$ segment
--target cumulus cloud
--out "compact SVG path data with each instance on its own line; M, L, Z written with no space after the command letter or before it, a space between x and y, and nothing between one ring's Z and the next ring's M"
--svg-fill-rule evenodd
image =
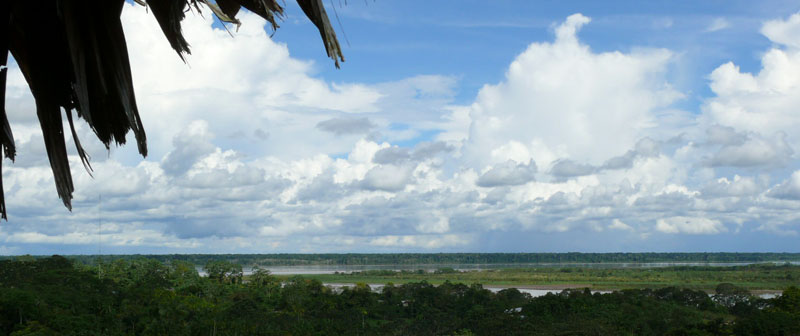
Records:
M604 170L607 169L627 169L632 167L635 159L640 158L657 157L660 153L660 143L648 137L640 139L635 145L633 150L629 150L623 155L613 157L605 161L600 168Z
M567 178L571 177L588 175L593 173L596 168L590 165L586 164L580 164L568 159L562 159L564 160L559 160L554 163L549 173L560 178Z
M394 147L388 147L382 149L375 153L373 158L373 162L379 164L393 164L405 162L411 158L411 154L410 154L408 149L404 148Z
M476 184L481 187L511 186L524 184L534 180L537 169L535 162L531 160L527 163L518 163L512 160L507 161L493 166L479 177Z
M389 235L372 239L368 244L383 247L410 247L425 248L429 249L434 248L438 248L446 246L451 246L466 245L472 240L468 237L456 235L430 236L399 236Z
M751 177L735 175L732 181L724 177L710 183L701 189L701 194L703 198L724 197L743 197L756 195L762 191L763 191L765 182L763 178L758 179Z
M416 160L422 160L432 158L440 154L448 153L454 150L453 146L445 142L441 141L437 141L433 142L422 142L416 145L412 154L412 158Z
M387 165L379 165L374 167L367 172L363 180L361 181L360 186L365 189L370 190L392 191L394 192L403 190L411 181L412 177L413 167L406 165L395 165L389 164Z
M783 166L789 162L794 152L790 145L786 142L787 134L780 132L772 139L768 139L758 136L747 136L742 144L729 144L724 146L710 159L709 164L715 166L750 167L757 166Z
M693 217L678 216L661 219L659 219L656 224L656 230L665 233L680 234L715 234L727 231L726 227L718 221L701 217Z
M629 225L625 223L618 219L613 219L612 223L608 226L608 229L614 230L631 231L634 229Z
M321 130L332 133L338 136L352 134L363 134L368 132L376 126L365 117L363 118L336 118L330 119L317 123L316 127Z
M298 190L295 195L296 199L302 202L314 201L321 202L333 202L343 197L348 190L341 185L335 182L332 172L326 172L315 177L310 183Z
M418 144L412 149L394 146L383 148L376 152L373 158L373 162L377 164L399 164L411 161L422 161L434 158L440 155L453 151L454 147L442 141L437 141L433 142L422 142Z
M762 27L761 32L773 42L788 46L794 48L800 47L800 13L791 15L787 20L771 20L766 22Z
M727 127L718 125L712 125L706 130L708 143L713 145L734 146L738 146L744 144L748 139L747 135L743 133L737 132L731 127Z
M174 149L167 154L162 163L162 168L169 174L177 175L188 171L198 160L206 155L210 154L215 150L215 146L209 141L214 137L209 131L207 122L203 120L198 120L192 122L173 138L173 143Z
M15 137L17 136L19 124L28 124L33 126L39 123L36 114L35 105L32 94L23 75L14 59L12 55L9 55L5 93L5 105L9 121L14 124Z
M488 157L496 163L511 158L486 155L514 143L531 158L545 166L560 158L573 159L579 158L587 164L598 164L633 147L660 118L669 114L665 107L683 96L668 85L663 75L674 56L670 51L662 49L639 49L633 53L611 52L596 53L578 40L578 31L592 20L580 14L574 14L555 29L556 39L550 43L533 43L511 63L502 82L496 85L486 85L481 89L475 102L468 108L472 124L464 151L469 160L485 163Z
M500 82L483 86L470 104L452 105L459 92L457 77L425 74L378 84L330 83L314 75L312 63L290 57L286 46L270 41L257 17L244 13L242 30L233 38L213 27L210 19L189 14L186 29L194 49L188 67L179 61L144 9L126 4L123 16L129 36L139 98L153 151L143 162L130 148L114 149L107 155L101 144L96 147L95 178L76 173L75 212L69 215L57 202L47 160L21 157L15 165L4 165L4 182L13 225L0 226L0 252L24 250L24 246L94 246L98 239L117 251L156 252L385 251L519 249L542 246L556 250L568 247L553 245L559 235L578 241L603 241L595 249L621 248L670 249L660 238L674 234L711 235L734 231L738 234L785 234L799 230L800 173L795 156L798 98L795 71L800 59L789 44L791 27L762 29L775 44L762 58L763 69L757 74L742 73L733 63L720 65L709 77L712 97L700 102L699 111L676 111L672 105L683 97L670 84L676 52L661 49L635 48L597 52L579 39L580 29L591 27L591 19L576 13L555 27L552 41L533 43L514 59ZM19 88L25 80L15 74L10 77L11 113L19 124L18 145L33 154L42 151L38 124L20 111L34 106ZM81 171L79 158L70 157L74 172ZM91 129L79 125L79 135L91 136ZM793 27L794 17L776 23ZM97 235L97 217L102 217L103 229ZM683 118L679 128L673 120Z
M341 136L332 140L329 133L316 130L325 129L336 134L351 134L372 126L367 116L349 117L354 113L374 112L382 95L377 89L357 83L329 83L313 76L313 64L290 57L288 46L272 41L264 29L264 20L249 12L242 12L240 19L243 23L232 38L224 29L215 28L213 16L188 13L183 25L186 37L193 49L185 65L170 47L153 16L143 6L125 4L121 18L126 33L138 103L150 145L150 155L158 159L171 150L169 143L182 128L174 125L186 125L195 120L205 120L211 133L223 136L237 130L263 140L268 133L270 141L251 142L243 140L227 142L241 152L258 156L269 155L296 158L308 157L323 152L345 152L354 141ZM299 133L305 139L301 142L295 141Z
M800 171L795 171L788 179L771 190L769 191L768 196L781 199L794 200L800 200Z
M710 87L716 96L706 102L703 107L704 119L707 123L731 127L738 131L752 132L764 136L770 136L782 132L787 135L786 142L793 147L800 145L800 140L795 131L800 125L800 115L795 112L800 104L800 54L798 38L800 30L800 14L795 14L785 20L775 20L765 23L762 28L762 33L777 45L765 52L761 58L762 69L756 74L741 72L740 67L731 62L721 65L710 74Z

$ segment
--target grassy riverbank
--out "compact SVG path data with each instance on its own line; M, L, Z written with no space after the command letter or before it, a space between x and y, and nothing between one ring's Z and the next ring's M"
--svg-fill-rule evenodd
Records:
M781 290L793 285L800 285L800 266L787 265L761 264L757 265L726 267L709 267L687 266L642 269L638 268L601 269L593 268L544 268L467 271L458 271L450 269L441 269L433 273L418 271L393 271L381 270L358 272L347 274L325 274L303 275L304 278L316 279L326 283L364 283L379 284L392 283L397 284L424 281L434 284L440 284L446 282L472 284L477 283L486 286L504 286L532 288L588 287L597 289L653 288L671 286L707 290L712 290L720 283L731 283L750 290ZM283 275L278 278L286 279L292 276Z

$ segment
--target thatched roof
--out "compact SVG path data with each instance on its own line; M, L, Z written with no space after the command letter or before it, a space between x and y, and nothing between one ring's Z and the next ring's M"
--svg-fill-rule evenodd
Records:
M91 171L89 157L81 146L73 124L73 110L88 123L98 137L108 148L112 141L119 145L124 144L129 130L133 131L140 154L147 156L146 136L139 115L134 92L127 48L120 17L125 0L52 0L48 1L6 0L0 6L0 106L0 145L6 157L14 161L15 145L5 109L6 67L9 50L14 57L32 92L58 194L65 206L71 210L72 193L74 188L67 156L61 110L65 111L78 154L87 170ZM135 0L141 5L149 6L169 43L182 59L190 50L190 45L182 36L181 23L187 12L209 9L221 20L238 24L236 16L241 7L259 15L276 28L284 9L274 0L216 0L216 4L207 0ZM297 0L304 13L318 28L328 55L334 60L337 68L344 59L334 31L331 26L321 0ZM7 217L0 174L0 216Z

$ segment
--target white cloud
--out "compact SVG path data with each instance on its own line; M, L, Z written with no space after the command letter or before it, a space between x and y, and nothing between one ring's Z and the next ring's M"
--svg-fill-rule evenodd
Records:
M616 230L629 231L633 231L634 229L629 225L625 223L620 220L615 218L609 226L608 224L608 229Z
M710 198L717 197L743 197L756 195L764 190L764 180L758 181L752 177L744 177L737 175L735 175L732 181L724 177L708 184L701 190L701 196Z
M383 94L365 85L353 83L328 83L310 75L314 70L310 63L291 58L287 46L272 41L264 30L264 20L246 11L241 14L242 25L233 38L225 30L212 27L214 16L189 13L183 23L185 35L193 50L185 65L169 46L153 16L144 7L126 3L121 19L127 36L135 87L143 122L148 134L151 155L158 159L171 149L167 145L181 128L174 125L186 125L195 120L203 120L208 123L210 132L221 137L237 133L244 134L269 133L269 142L244 139L230 142L240 151L252 155L271 155L298 159L322 152L345 152L357 138L345 137L331 140L331 134L316 131L315 125L334 118L359 119L366 117L346 117L355 113L360 114L377 111L376 104ZM301 133L305 141L294 141Z
M445 233L449 231L450 227L449 218L442 213L442 211L436 211L420 221L420 223L416 226L416 230L421 233Z
M555 162L549 173L557 177L566 178L571 177L588 175L594 172L596 168L590 165L577 163L571 160L567 159L563 159Z
M800 200L800 171L795 171L788 179L771 190L768 194L771 197L782 199L795 200Z
M503 82L496 85L486 85L481 89L475 102L468 108L472 122L464 151L468 161L484 164L502 162L509 158L498 157L487 163L487 154L512 144L518 144L530 157L513 159L521 163L531 158L545 166L559 158L578 159L587 164L598 164L629 149L646 134L647 130L657 125L659 118L668 114L664 109L682 96L668 85L664 76L673 54L664 49L641 49L633 53L611 52L596 53L578 40L577 31L591 20L576 13L555 29L556 39L551 43L533 43L510 64Z
M503 163L497 164L493 166L479 177L476 184L481 187L511 186L524 184L534 180L537 169L536 164L532 160L527 163L518 163L512 160L510 160Z
M713 166L727 166L742 167L765 166L783 166L789 163L794 152L790 145L786 142L787 134L780 132L775 135L773 139L767 139L757 136L747 136L745 142L738 144L731 144L723 146L710 160L709 164Z
M737 132L731 127L726 127L718 125L712 125L706 130L708 142L713 145L734 145L736 146L744 144L747 140L747 135L742 133Z
M529 248L553 235L626 235L632 245L647 247L663 234L721 234L734 224L736 232L796 232L800 209L800 170L788 177L786 171L798 169L794 151L800 94L790 78L799 56L777 47L763 55L764 69L756 75L743 73L731 63L718 67L709 78L714 97L702 102L702 113L695 115L669 106L683 96L669 85L675 52L660 49L596 52L579 40L577 32L591 20L577 13L555 28L555 41L533 43L512 61L501 83L483 86L471 105L451 106L459 82L452 76L427 75L374 84L330 83L313 75L313 64L289 57L287 48L268 39L256 17L244 13L244 24L235 39L212 27L210 19L189 15L186 28L193 51L188 67L180 62L142 8L126 5L124 15L141 107L152 149L149 159L141 161L131 148L115 149L108 156L97 142L83 140L95 156L95 179L82 172L77 157L70 157L76 181L75 212L70 214L59 205L36 125L15 110L18 146L26 151L16 164L4 166L4 181L12 225L0 226L9 251L19 251L20 244L95 244L97 218L103 216L103 240L110 246L164 248L187 252L350 251L479 250L510 237L522 242L501 248ZM18 87L20 75L13 75L13 109L30 109L32 105ZM443 130L422 142L407 141L432 130ZM91 129L79 125L80 136L91 141Z
M701 217L693 217L677 216L657 220L655 230L665 233L670 233L675 234L679 233L688 234L715 234L727 231L727 228L718 221Z
M603 165L599 168L604 169L624 169L631 168L637 158L657 157L660 153L660 144L656 141L646 136L638 141L632 150L628 150L624 155L613 157L605 161Z
M776 19L778 20L770 20L763 25L761 32L763 34L773 42L793 48L797 48L800 47L800 13L791 15L787 20Z
M422 142L417 145L414 150L412 157L417 160L421 160L433 158L437 155L453 151L454 147L443 141L436 141L434 142Z
M430 249L439 248L447 246L452 246L465 245L472 240L468 237L454 235L432 236L409 236L411 235L401 236L390 235L375 238L369 242L372 245L383 247L401 247L405 248L412 247Z
M174 149L167 153L161 165L167 173L175 175L184 173L190 169L199 159L214 152L215 147L210 141L214 136L209 131L207 122L203 120L197 120L192 122L173 138L173 143Z
M730 27L730 23L727 19L720 17L718 17L713 20L708 26L705 31L708 32L714 32L726 29Z
M381 164L389 164L402 163L409 160L412 157L407 148L401 148L396 146L384 148L375 153L373 160L374 163Z
M800 52L797 48L800 44L800 15L796 14L785 20L776 20L765 23L761 32L777 45L766 52L761 58L762 69L755 74L741 72L739 66L729 62L718 67L710 75L710 87L716 96L706 102L703 107L703 121L709 125L716 124L731 127L738 131L752 132L764 136L771 136L780 132L787 134L786 141L792 147L796 148L800 143L800 139L795 131L800 125L800 115L796 112L800 102Z
M319 122L316 126L321 130L332 133L336 135L357 134L363 134L368 132L376 126L370 122L368 118L364 117L362 118L333 118Z
M402 191L411 181L412 177L413 167L406 165L395 165L390 164L386 165L379 165L374 167L368 171L360 185L364 188L370 190L395 191Z

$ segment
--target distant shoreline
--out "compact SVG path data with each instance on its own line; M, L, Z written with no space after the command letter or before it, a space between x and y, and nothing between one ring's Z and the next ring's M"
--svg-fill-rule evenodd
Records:
M392 265L415 266L480 265L523 265L521 264L563 267L611 264L646 264L651 263L700 264L794 262L800 262L800 253L778 252L716 252L712 253L700 252L654 252L632 253L624 252L590 253L572 252L560 253L466 253L326 253L308 254L286 253L258 254L166 254L144 255L70 255L65 257L86 264L92 264L99 260L109 261L123 259L128 260L146 258L164 262L172 260L178 260L190 262L196 265L204 265L208 262L222 260L245 266L278 267L305 266L309 267L328 266L332 267L343 266L387 266ZM13 259L19 256L0 256L0 259ZM44 256L31 256L37 259Z
M764 291L770 293L782 290L796 284L800 276L800 264L754 264L745 266L714 267L690 266L647 268L628 267L612 268L570 267L558 268L512 268L476 271L462 271L445 268L439 269L432 272L383 270L379 269L333 274L274 274L279 278L285 280L298 276L308 279L314 279L324 283L392 283L399 284L425 281L432 284L440 284L445 282L471 284L480 284L500 288L520 288L540 290L561 290L569 288L590 288L596 290L612 290L675 287L714 292L720 283L729 283L753 291Z
M507 289L514 288L522 290L562 291L569 289L579 289L588 288L593 291L604 292L620 291L629 288L598 288L594 287L590 284L570 284L566 283L564 284L558 284L536 285L531 284L527 285L514 285L492 284L481 284L484 288L501 289ZM753 296L768 295L780 295L783 290L769 289L754 289L749 291ZM327 286L338 287L352 287L356 286L356 283L323 283ZM370 286L385 286L388 282L386 283L369 283ZM714 294L715 293L714 289L700 289L710 294Z

